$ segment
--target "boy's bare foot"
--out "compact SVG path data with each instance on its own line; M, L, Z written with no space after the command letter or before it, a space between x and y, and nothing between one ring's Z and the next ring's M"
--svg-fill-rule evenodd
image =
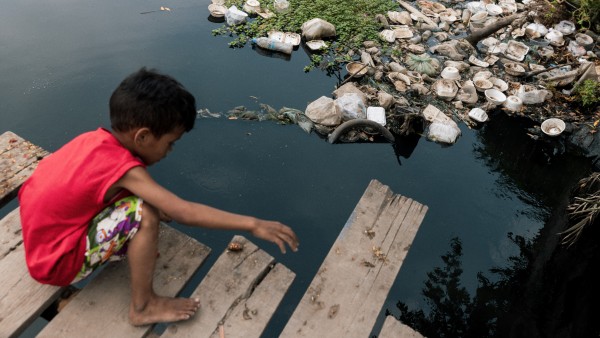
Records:
M196 313L200 305L199 300L197 299L185 298L173 298L154 295L145 305L137 308L131 302L129 313L129 320L132 325L137 326L163 322L174 322L188 319Z

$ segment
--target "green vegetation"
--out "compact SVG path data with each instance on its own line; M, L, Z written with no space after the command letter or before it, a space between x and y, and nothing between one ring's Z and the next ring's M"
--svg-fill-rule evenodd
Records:
M578 7L573 13L574 18L575 18L577 23L582 27L591 28L595 28L593 24L597 24L600 16L600 0L578 0Z
M577 92L580 99L583 105L584 106L588 106L593 105L600 102L600 83L594 80L588 79L583 81L581 85L577 87Z
M381 26L374 17L378 14L384 14L388 11L397 9L398 5L392 0L291 0L289 10L283 14L277 14L274 9L272 1L263 0L260 5L277 15L267 20L259 16L250 19L244 24L236 26L230 26L226 25L213 31L213 35L221 35L228 34L235 39L228 44L232 47L243 47L252 37L266 36L268 32L272 30L301 33L301 27L303 23L314 18L320 18L334 25L336 29L336 37L328 49L320 52L329 55L321 58L313 58L311 66L305 67L305 72L316 66L325 69L335 68L338 64L346 60L342 55L348 50L357 48L365 40L379 40L378 35ZM241 9L245 1L227 0L225 4L228 8L233 5Z

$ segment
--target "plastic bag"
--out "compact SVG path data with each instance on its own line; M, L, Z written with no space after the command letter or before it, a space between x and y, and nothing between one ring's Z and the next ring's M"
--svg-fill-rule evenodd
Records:
M226 17L226 21L228 25L232 26L241 24L245 22L247 17L248 17L248 14L240 10L235 6L231 6L228 10L225 16Z
M325 96L321 96L320 98L312 102L308 105L306 109L305 114L308 118L314 122L327 126L336 126L341 123L342 116L338 108L333 99Z
M318 18L314 18L302 24L301 28L303 37L308 41L313 40L329 37L335 36L336 34L335 26L332 24L322 19Z
M289 9L289 2L286 0L274 0L274 8L277 13L286 13Z
M361 98L358 94L354 93L346 93L340 97L335 100L335 102L342 114L342 120L345 121L359 118L363 119L366 118L366 108Z
M461 134L460 130L454 121L445 121L443 122L434 122L429 125L428 138L429 139L436 142L441 142L451 144L455 143L457 138Z
M551 98L553 95L549 90L543 89L536 89L535 87L528 85L521 85L517 91L517 96L522 100L523 104L538 104L542 103L547 99Z

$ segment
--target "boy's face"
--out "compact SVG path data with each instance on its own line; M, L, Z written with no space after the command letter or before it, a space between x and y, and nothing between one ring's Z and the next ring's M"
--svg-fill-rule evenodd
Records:
M180 139L184 132L184 128L177 128L177 129L161 136L158 138L153 135L149 130L145 131L141 131L137 138L135 153L149 166L158 162L167 156L167 155L172 149L176 141Z

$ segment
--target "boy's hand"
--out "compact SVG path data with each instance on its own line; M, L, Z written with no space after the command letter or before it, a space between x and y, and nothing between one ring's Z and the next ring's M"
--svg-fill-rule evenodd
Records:
M291 228L279 222L273 221L257 220L257 224L251 232L255 237L273 242L278 245L282 253L286 253L285 243L295 252L298 250L299 243L295 233Z

